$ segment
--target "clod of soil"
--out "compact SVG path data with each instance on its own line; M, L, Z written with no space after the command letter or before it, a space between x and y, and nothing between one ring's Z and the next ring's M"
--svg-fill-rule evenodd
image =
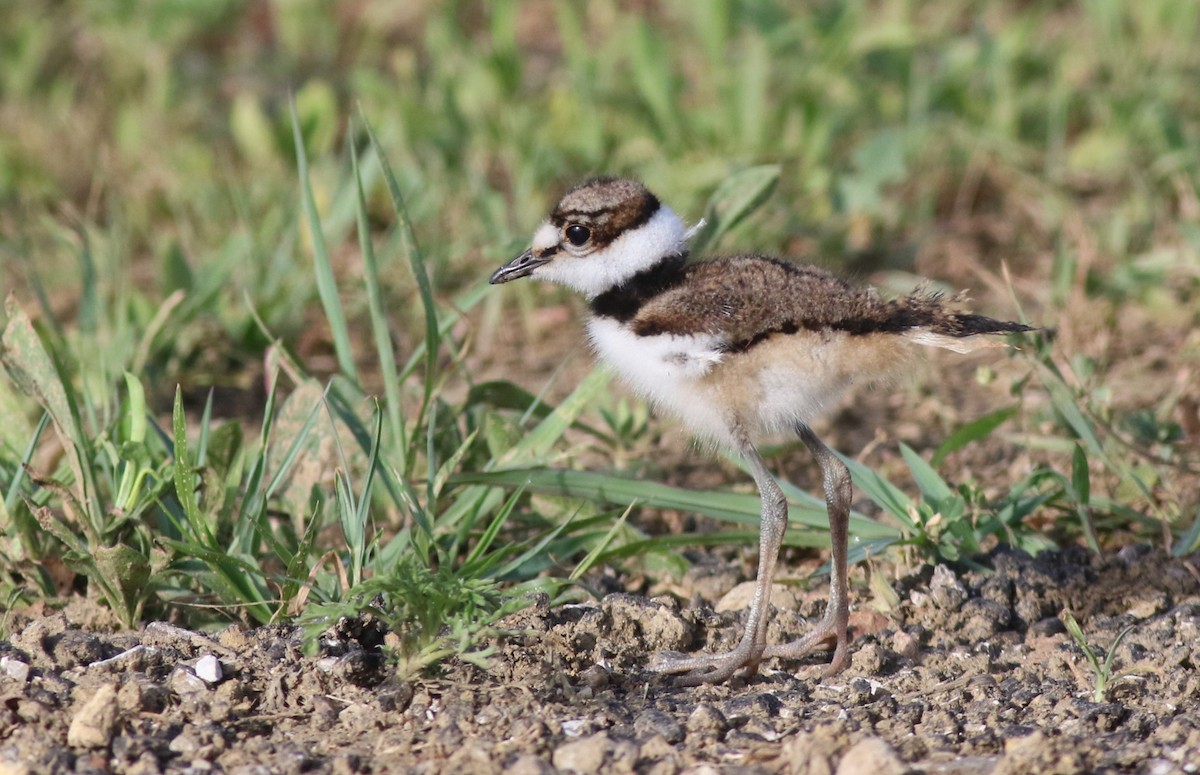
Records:
M1193 563L1148 550L1128 549L1102 560L1077 549L1031 557L1002 549L990 555L990 574L929 567L895 584L902 603L883 616L858 600L856 652L850 669L832 679L819 679L820 662L765 664L757 677L685 690L643 669L652 651L730 647L739 634L743 612L682 608L673 599L611 595L595 604L529 608L511 619L487 670L451 660L438 677L401 683L373 650L379 634L370 622L340 622L319 657L304 657L298 631L287 625L203 635L156 622L137 632L93 633L62 612L25 621L9 642L0 644L0 773L71 772L382 773L692 772L1005 775L1021 773L1193 772L1200 757L1200 578ZM1100 658L1124 627L1134 626L1115 653L1114 678L1101 698L1095 695L1096 675L1057 617L1065 607L1073 612ZM800 613L782 608L773 616L772 639L798 636L820 607L804 604Z

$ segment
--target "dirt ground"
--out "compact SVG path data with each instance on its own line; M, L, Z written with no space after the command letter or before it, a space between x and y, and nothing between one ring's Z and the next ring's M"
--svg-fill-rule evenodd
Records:
M1200 759L1200 582L1195 565L1147 549L1128 548L1102 560L1077 549L1031 557L1004 548L985 558L990 574L927 567L892 584L899 601L883 614L863 587L855 593L855 651L850 669L831 679L820 679L818 662L764 665L758 676L726 685L683 689L643 668L654 650L726 649L737 640L744 611L723 611L717 599L742 581L716 564L689 575L689 603L614 593L597 602L554 609L538 604L512 617L487 670L452 660L437 677L402 683L375 653L343 643L339 654L304 656L298 631L289 625L201 634L156 622L137 632L108 632L89 627L85 605L18 622L10 642L0 642L0 773L71 772L301 773L682 772L992 775L1026 773L1195 773ZM824 591L780 587L770 638L795 638L824 608ZM1116 651L1113 681L1101 702L1094 698L1095 674L1058 619L1070 607L1101 658L1123 628L1133 627Z

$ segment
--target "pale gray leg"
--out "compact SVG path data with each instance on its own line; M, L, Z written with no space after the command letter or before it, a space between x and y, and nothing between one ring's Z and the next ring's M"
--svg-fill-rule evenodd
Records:
M813 453L821 467L831 535L832 563L830 597L825 616L815 629L802 638L787 644L766 647L762 652L762 659L779 657L793 659L804 656L830 640L835 642L834 654L825 672L827 676L836 674L847 666L849 656L848 643L849 598L847 561L849 512L851 501L851 480L847 468L813 432L809 427L802 425L797 428L798 435Z
M764 652L772 582L775 567L787 522L787 505L785 497L768 470L760 454L749 442L744 442L741 451L749 464L760 493L761 502L760 525L760 552L756 583L745 632L738 646L732 651L720 654L689 656L673 653L659 654L649 668L655 671L674 674L683 673L679 680L680 685L694 685L724 681L743 668L751 677L756 671ZM845 539L845 531L843 527L843 543Z

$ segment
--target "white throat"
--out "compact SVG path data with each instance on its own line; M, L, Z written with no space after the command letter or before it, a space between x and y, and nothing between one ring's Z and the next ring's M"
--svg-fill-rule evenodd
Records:
M605 248L583 257L574 256L565 249L549 263L535 270L533 277L558 283L583 293L589 300L625 282L638 273L653 266L665 257L684 253L689 235L682 220L667 206L661 205L654 215L643 225L623 234ZM545 227L538 230L539 236Z

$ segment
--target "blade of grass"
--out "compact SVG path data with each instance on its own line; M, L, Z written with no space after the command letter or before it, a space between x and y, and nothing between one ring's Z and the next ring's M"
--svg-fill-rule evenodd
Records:
M402 193L388 161L368 119L362 113L362 120L381 169L408 247L407 254L424 312L425 322L425 375L423 401L412 427L422 427L424 414L433 396L437 372L437 359L441 338L438 322L438 314L428 273ZM401 473L408 470L407 464Z
M938 448L931 459L930 464L935 469L941 466L947 456L970 443L984 438L1018 412L1019 406L1010 406L990 413L958 428L948 436Z
M882 507L910 531L917 531L917 526L912 520L908 510L912 500L878 473L855 460L835 451L833 452L847 467L855 484L877 504Z
M20 391L34 398L51 417L75 479L76 497L85 512L86 526L96 537L104 533L105 520L103 510L96 496L97 490L91 458L91 444L84 432L74 391L63 375L63 370L44 345L28 316L11 295L6 303L7 323L0 337L0 362Z
M513 469L501 471L462 473L450 478L452 482L510 487L527 486L531 492L577 498L624 507L633 502L652 507L684 510L735 523L757 525L760 517L760 501L757 496L723 492L704 492L688 490L658 483L629 479L592 472L546 469ZM851 516L851 532L863 539L898 538L896 529L860 516ZM821 530L828 530L826 509L792 505L788 506L790 521Z
M309 174L308 162L293 94L289 99L294 143L301 188L303 209L312 244L314 273L319 296L334 340L334 346L339 367L343 374L357 384L359 380L353 356L350 337L338 293L336 281L324 237Z
M1076 510L1079 516L1087 544L1094 553L1100 554L1100 544L1091 517L1091 503L1090 480L1087 457L1082 444L1076 444L1073 454L1072 465L1071 490L1076 502Z
M357 197L357 227L364 272L363 282L367 297L370 322L381 374L383 379L385 400L392 442L401 450L407 447L406 431L401 410L401 396L399 375L384 308L377 260L367 218L367 208L357 148L351 143L351 162Z
M924 497L929 501L937 503L945 503L954 497L954 492L940 475L913 450L904 443L900 443L901 454L909 467L911 475Z

